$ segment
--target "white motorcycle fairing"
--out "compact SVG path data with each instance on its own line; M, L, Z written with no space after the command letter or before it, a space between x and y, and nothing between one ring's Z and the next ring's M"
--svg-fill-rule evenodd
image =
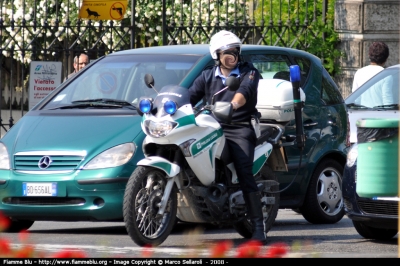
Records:
M201 114L195 117L191 105L187 104L179 108L173 116L167 115L157 117L151 114L144 114L142 122L142 127L143 131L149 133L148 127L145 126L146 121L151 121L155 124L160 124L165 121L176 122L177 124L168 134L168 136L162 138L154 137L150 134L145 134L147 135L143 143L144 146L150 143L165 144L175 144L180 147L183 152L191 155L185 157L190 167L203 185L208 186L214 183L215 179L215 158L220 159L226 140L220 125L210 114ZM138 165L149 166L153 166L162 170L170 177L174 176L179 173L179 166L168 161L163 158L155 156L151 156L138 162ZM273 148L270 143L264 142L256 147L254 156L253 175L257 174L268 158L271 153ZM232 183L238 183L236 172L232 163L227 166L232 171ZM182 134L183 130L186 134Z
M138 162L137 165L146 166L150 166L164 171L169 177L173 177L180 173L180 167L176 164L172 163L165 159L161 157L155 156L151 156L143 159Z

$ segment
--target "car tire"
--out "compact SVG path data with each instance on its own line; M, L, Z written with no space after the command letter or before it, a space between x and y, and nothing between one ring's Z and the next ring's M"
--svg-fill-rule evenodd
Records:
M304 218L309 222L315 224L332 224L341 220L345 213L344 209L342 191L342 177L344 169L340 163L332 159L327 159L318 164L311 178L304 201L303 206L299 208Z
M3 231L3 232L12 233L17 233L21 231L29 229L32 225L33 225L34 221L28 220L11 220L10 218L10 224L8 228L4 230Z
M355 228L358 233L363 237L367 239L383 240L387 240L391 239L398 233L398 229L392 229L376 228L368 226L362 222L356 221L352 221Z

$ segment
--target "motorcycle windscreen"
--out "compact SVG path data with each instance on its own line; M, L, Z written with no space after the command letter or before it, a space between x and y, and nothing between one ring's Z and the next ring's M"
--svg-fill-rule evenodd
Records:
M190 103L190 96L187 88L182 87L177 85L165 85L158 94L153 103L153 111L152 113L157 117L161 117L169 114L165 112L164 108L164 104L168 101L172 101L176 103L178 109L182 106Z

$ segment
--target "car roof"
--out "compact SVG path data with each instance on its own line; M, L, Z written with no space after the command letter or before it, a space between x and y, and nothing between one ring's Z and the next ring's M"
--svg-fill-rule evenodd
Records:
M395 64L397 65L393 65L386 68L386 69L391 68L400 68L400 64Z
M138 48L115 52L107 56L118 55L143 54L171 54L204 55L209 55L209 44L187 44L185 45L176 45L158 46ZM287 52L293 54L298 54L304 56L313 57L318 60L320 60L319 58L305 51L296 49L276 46L262 45L246 44L242 44L242 50L243 52L255 50L261 51L265 50L266 51Z

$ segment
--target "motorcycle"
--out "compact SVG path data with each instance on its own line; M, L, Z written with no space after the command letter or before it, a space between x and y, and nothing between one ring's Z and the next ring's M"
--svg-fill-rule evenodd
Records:
M191 106L188 89L175 85L163 86L154 99L144 98L140 100L138 113L142 116L141 128L146 135L142 147L145 158L139 161L125 188L123 211L125 226L130 237L138 246L158 246L164 242L178 221L193 223L207 223L217 225L231 225L243 238L251 238L253 233L252 223L246 218L246 206L233 163L226 142L222 127L210 113L220 120L230 124L233 111L231 103L214 101L197 110ZM281 138L284 132L284 126L278 123L261 123L254 157L253 172L261 197L265 234L270 230L276 218L279 207L279 184L269 164L286 164L281 145ZM226 80L226 87L217 92L214 96L227 90L237 91L239 84L239 79L231 77ZM147 73L145 77L146 86L155 90L153 77ZM293 71L295 78L299 80L300 74ZM271 161L268 157L274 157Z

